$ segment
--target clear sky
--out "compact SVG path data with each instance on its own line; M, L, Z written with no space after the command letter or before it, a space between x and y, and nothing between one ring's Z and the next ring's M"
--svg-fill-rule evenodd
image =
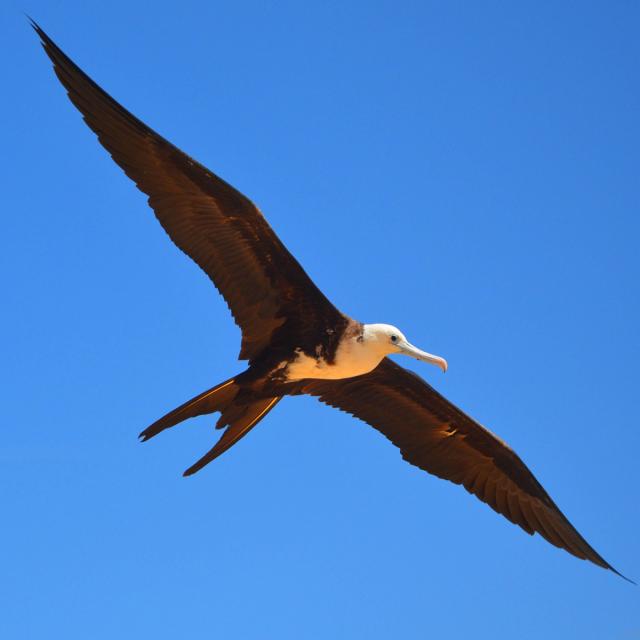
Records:
M3 98L0 102L0 170L2 177L2 381L0 636L4 638L258 638L296 639L481 638L631 640L640 639L640 588L525 534L462 490L405 464L396 449L373 429L310 398L286 399L241 443L192 479L180 473L212 445L211 418L185 424L142 446L137 432L184 400L241 370L238 330L208 278L169 242L141 195L102 149L67 99L22 12L32 14L70 56L131 111L255 200L283 240L336 305L361 321L396 323L415 344L449 359L449 372L398 358L513 446L588 541L621 572L640 580L639 526L640 194L640 5L635 2L103 2L7 1L1 8Z

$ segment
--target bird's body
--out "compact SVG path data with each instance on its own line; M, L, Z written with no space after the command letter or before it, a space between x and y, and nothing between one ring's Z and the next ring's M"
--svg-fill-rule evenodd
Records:
M68 95L112 157L147 196L157 218L175 244L202 268L224 297L242 333L240 358L249 361L246 370L202 393L164 416L141 433L144 441L190 417L220 412L216 427L226 429L213 448L184 473L190 476L239 441L286 395L309 394L372 425L400 448L404 460L463 487L530 534L537 532L555 545L617 573L585 540L562 513L520 458L501 440L449 402L422 379L388 359L389 354L405 354L447 370L446 360L415 348L396 327L384 324L361 324L337 310L311 280L273 231L261 213L249 199L167 141L116 102L83 72L33 23Z
M334 352L327 350L323 342L318 342L313 354L307 354L301 349L294 349L295 357L289 361L282 361L281 366L285 379L290 382L310 379L336 380L349 378L369 373L378 366L385 356L397 350L388 348L396 346L390 341L393 336L406 340L400 331L391 325L379 324L361 324L351 320L339 336ZM445 360L433 356L434 360L438 360L441 367L446 368Z
M334 354L323 355L323 344L317 344L316 353L310 356L301 350L296 350L294 359L284 365L284 374L287 381L297 381L309 378L320 379L342 379L364 374L374 369L382 359L375 351L364 344L362 331L355 331L350 332L346 331L341 335Z

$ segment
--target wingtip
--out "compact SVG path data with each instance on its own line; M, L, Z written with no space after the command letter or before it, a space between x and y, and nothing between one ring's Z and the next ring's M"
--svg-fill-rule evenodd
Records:
M603 562L595 562L604 568L609 570L627 582L632 583L635 587L639 585L633 580L624 575L616 569L604 559L600 557L599 559Z
M50 47L55 47L54 43L48 35L36 21L27 14L25 15L30 25L36 33L39 39L41 44L47 53Z
M41 37L43 36L44 32L40 26L29 14L25 13L24 14L30 25L36 32Z
M62 53L57 46L50 37L39 24L35 20L25 13L25 15L30 25L34 30L39 38L43 47L48 54L51 49L60 53Z
M615 573L617 575L627 582L635 586L639 586L636 582L629 578L624 575L611 566L609 566L609 569Z

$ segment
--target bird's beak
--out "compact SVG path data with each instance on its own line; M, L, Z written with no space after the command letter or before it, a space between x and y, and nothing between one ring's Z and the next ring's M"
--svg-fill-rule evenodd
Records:
M409 343L405 341L400 344L396 345L401 353L422 361L428 362L437 366L444 372L446 372L448 365L445 359L421 350Z

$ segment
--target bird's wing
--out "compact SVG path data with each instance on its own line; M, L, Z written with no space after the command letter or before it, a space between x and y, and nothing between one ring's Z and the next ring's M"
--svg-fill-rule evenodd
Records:
M523 462L508 445L454 406L417 375L385 358L375 370L362 376L334 381L309 380L304 382L301 391L318 397L322 402L354 415L377 429L399 448L404 460L439 477L462 485L471 493L530 534L537 532L553 544L577 556L619 573L592 548L567 519Z
M327 327L338 327L347 320L324 296L275 234L259 210L249 199L163 138L125 109L106 93L66 56L37 24L32 23L69 97L115 161L146 195L159 221L174 243L203 269L223 295L242 333L241 358L252 360L274 339L274 332L280 329L304 342L304 336Z

